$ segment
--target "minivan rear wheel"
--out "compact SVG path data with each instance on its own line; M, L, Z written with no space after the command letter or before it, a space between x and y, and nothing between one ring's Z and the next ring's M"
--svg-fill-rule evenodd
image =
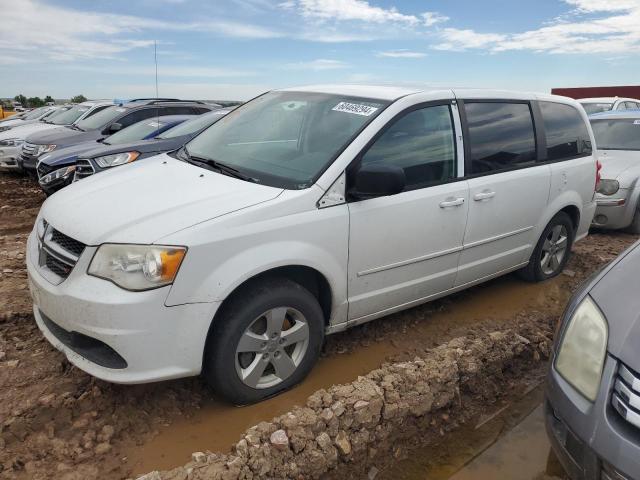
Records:
M569 215L563 212L559 212L552 219L546 227L541 236L530 258L529 264L518 272L519 276L527 281L534 282L543 281L554 277L561 273L569 259L574 238L575 233L573 223Z
M303 380L315 364L320 353L324 337L324 316L318 301L308 290L291 280L280 278L271 278L249 285L233 295L215 320L204 357L203 374L210 386L219 394L232 403L241 405L253 403L275 395L290 388Z

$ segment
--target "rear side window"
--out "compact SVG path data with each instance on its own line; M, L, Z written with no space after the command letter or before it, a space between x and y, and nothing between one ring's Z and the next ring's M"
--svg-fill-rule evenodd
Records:
M574 107L564 104L549 102L538 102L542 113L547 145L547 160L554 161L585 155L592 154L592 147L587 127L581 115Z
M456 161L454 129L449 105L427 107L412 111L396 120L375 142L362 157L362 164L390 165L402 168L405 172L407 189L413 189L445 182L456 176Z
M469 174L482 174L520 167L534 163L536 159L536 146L534 126L530 107L527 103L489 102L464 102L468 131L467 141L471 167Z

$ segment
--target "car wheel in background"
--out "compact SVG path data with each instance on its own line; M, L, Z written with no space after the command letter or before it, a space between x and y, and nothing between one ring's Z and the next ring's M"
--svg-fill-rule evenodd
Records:
M272 396L290 388L304 379L316 362L322 347L325 326L323 312L317 300L308 290L291 280L280 278L268 278L241 288L223 305L223 309L214 321L207 344L204 359L203 374L210 386L223 397L235 404L250 404Z
M545 228L530 258L529 264L525 267L518 271L518 275L526 281L535 282L546 280L554 277L561 273L569 259L570 255L575 233L573 223L570 217L565 212L558 212Z

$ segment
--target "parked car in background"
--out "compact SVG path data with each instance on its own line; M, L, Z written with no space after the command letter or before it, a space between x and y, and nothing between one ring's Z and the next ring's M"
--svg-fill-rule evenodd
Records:
M46 132L37 133L29 136L23 145L19 161L22 167L35 175L38 158L42 155L53 151L85 142L103 139L116 132L143 120L170 115L198 115L220 107L195 101L185 101L173 99L139 99L120 105L112 105L92 116L78 121L71 126Z
M638 354L640 343L640 297L637 290L637 274L640 263L640 245L636 243L601 271L585 282L572 298L563 316L554 347L547 381L545 411L547 431L554 451L572 480L640 480L640 358Z
M21 112L15 113L15 112L9 116L5 118L0 118L0 125L1 125L5 122L6 122L22 118L29 112ZM7 112L5 109L5 114L7 114Z
M192 119L165 131L150 139L135 142L114 144L110 139L118 134L108 138L110 145L101 146L84 152L79 156L75 172L74 182L105 170L121 165L153 156L163 152L175 150L179 148L196 135L212 125L236 107L232 108L222 108Z
M617 97L600 97L596 98L587 98L579 99L578 101L583 107L587 113L589 115L602 112L624 110L633 110L640 109L640 100L631 98Z
M56 109L56 107L41 107L26 113L23 117L17 118L13 118L7 119L0 124L0 132L5 131L17 126L25 125L29 123L33 123L46 117L52 114Z
M49 195L71 183L75 177L77 157L87 151L102 150L98 147L118 149L121 144L128 144L134 140L141 141L155 138L159 134L194 117L193 115L175 115L143 120L113 134L105 139L93 140L68 147L44 155L38 160L37 171L39 183L42 189ZM132 154L126 160L131 161L136 160L138 155Z
M438 298L515 270L529 281L543 281L559 274L568 260L573 242L586 236L595 210L594 193L597 176L592 133L585 111L573 100L563 97L485 90L425 91L388 87L339 86L298 87L269 92L237 108L174 152L163 154L77 182L52 196L43 205L27 244L27 263L36 321L46 338L80 368L99 378L118 383L138 383L203 374L214 390L234 403L245 404L267 398L302 381L317 360L325 334L336 332Z
M615 229L628 229L629 233L640 234L640 110L634 111L624 111L610 112L593 115L590 118L598 150L598 157L602 166L601 175L602 179L599 186L596 199L598 205L593 221L593 225L600 228Z
M113 105L112 103L103 101L93 101L80 104L62 107L53 112L50 116L33 123L13 128L4 132L0 132L0 170L5 170L24 171L21 165L21 148L28 136L36 132L42 132L46 130L63 129L68 126L70 126L75 122L88 118L106 108Z

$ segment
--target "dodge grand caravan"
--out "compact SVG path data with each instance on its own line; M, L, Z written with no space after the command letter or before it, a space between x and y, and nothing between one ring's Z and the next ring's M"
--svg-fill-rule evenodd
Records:
M420 304L516 270L529 281L541 281L559 274L567 261L573 242L586 236L595 210L594 195L597 173L592 134L585 112L575 101L561 97L475 90L420 91L387 87L321 86L271 91L234 110L178 150L93 176L60 191L44 203L28 242L27 262L36 321L46 338L80 368L97 377L117 383L139 383L202 374L220 395L236 403L251 403L298 384L312 368L326 335Z

